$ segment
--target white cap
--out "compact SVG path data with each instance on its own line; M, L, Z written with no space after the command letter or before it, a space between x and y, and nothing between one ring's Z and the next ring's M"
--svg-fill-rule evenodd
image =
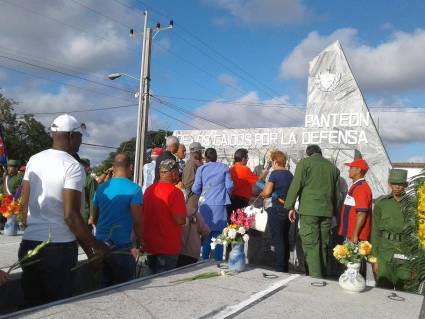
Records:
M80 123L76 118L68 114L65 114L58 116L53 122L50 128L51 132L79 132L84 135L85 135L85 133L86 127L84 123Z

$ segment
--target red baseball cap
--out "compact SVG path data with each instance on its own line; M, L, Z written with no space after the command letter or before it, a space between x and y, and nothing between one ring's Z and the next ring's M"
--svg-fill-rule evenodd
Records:
M163 151L162 148L158 147L156 147L152 149L151 154L151 155L155 155L158 156L162 155Z
M364 171L368 171L369 167L365 160L361 159L357 159L349 163L345 163L344 165L351 167L355 167L359 168Z

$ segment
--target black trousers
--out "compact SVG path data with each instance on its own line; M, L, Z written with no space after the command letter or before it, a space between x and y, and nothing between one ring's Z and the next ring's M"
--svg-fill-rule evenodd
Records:
M71 297L73 292L73 274L70 270L77 265L78 257L78 246L76 241L65 243L52 243L43 249L38 254L27 261L39 261L28 266L24 267L21 279L21 283L24 295L25 302L25 306L31 307L62 299ZM20 246L18 255L20 259L24 257L28 251L33 249L42 242L37 241L22 240Z
M288 272L290 252L289 237L289 231L291 224L288 217L288 211L282 206L274 206L267 209L268 215L268 221L271 233L272 238L272 242L275 249L275 270L281 272Z

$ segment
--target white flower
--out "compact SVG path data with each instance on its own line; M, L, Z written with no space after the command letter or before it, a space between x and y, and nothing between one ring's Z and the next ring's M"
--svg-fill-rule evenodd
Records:
M246 242L249 240L249 236L250 235L246 234L244 235L243 236L243 241Z
M241 227L238 229L238 233L242 235L243 235L247 232L246 231L244 227Z
M222 241L222 245L225 246L229 245L228 244L227 241Z
M213 237L211 240L210 246L212 247L210 248L214 250L217 244L217 239Z
M222 240L219 238L217 238L216 243L217 244L222 244Z
M228 237L231 239L235 239L237 234L237 231L236 230L232 228L233 229L230 229L228 233Z

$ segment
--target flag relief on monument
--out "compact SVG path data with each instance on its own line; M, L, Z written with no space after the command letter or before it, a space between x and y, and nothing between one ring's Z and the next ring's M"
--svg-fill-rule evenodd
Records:
M290 160L291 172L295 169L296 163L303 158L306 146L310 144L319 144L325 156L337 165L341 172L341 176L348 182L347 170L343 164L360 157L368 162L370 169L367 176L375 198L386 193L388 172L391 167L390 160L374 123L359 87L349 65L339 41L337 41L324 50L310 62L309 70L307 104L304 127L266 128L233 129L219 130L181 130L173 133L185 144L189 144L194 141L199 142L208 147L213 147L217 149L221 161L230 165L235 148L247 148L250 152L250 160L249 165L253 167L264 162L264 158L268 151L274 148L280 149L287 153Z

